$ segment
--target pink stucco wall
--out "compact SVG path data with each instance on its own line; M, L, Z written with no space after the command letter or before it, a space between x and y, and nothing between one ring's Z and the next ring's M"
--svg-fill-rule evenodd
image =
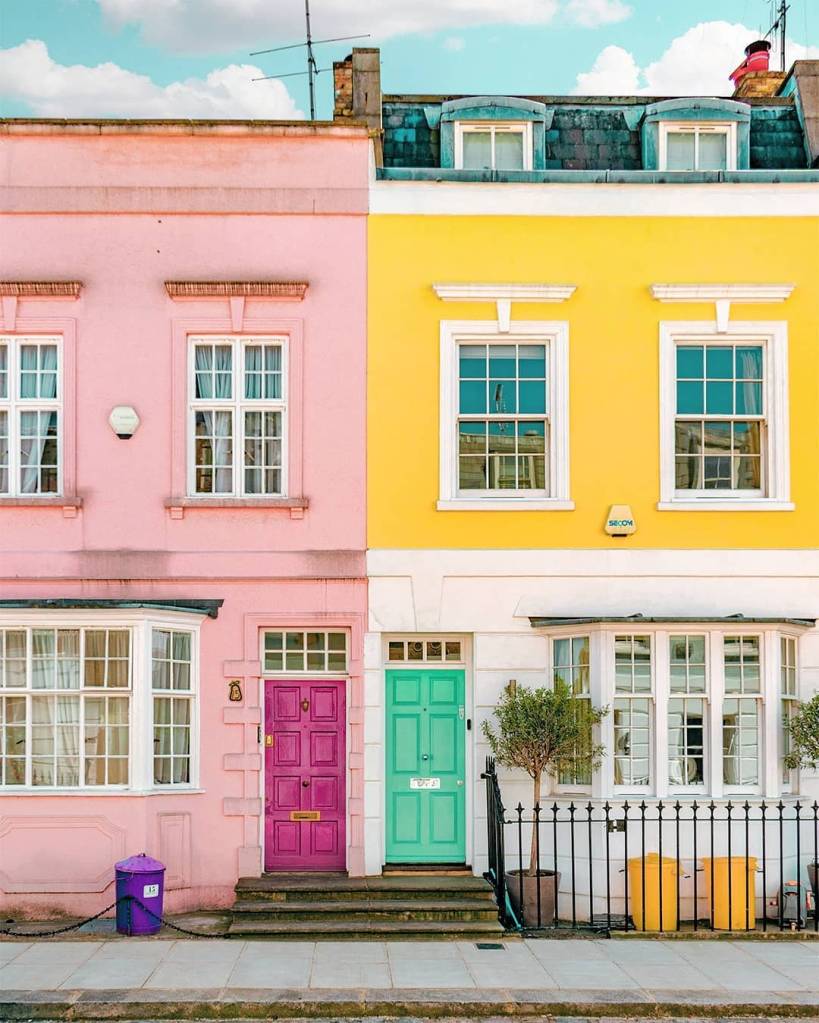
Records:
M58 597L170 599L217 597L225 600L217 620L205 620L201 633L201 792L137 796L0 794L0 905L40 915L59 909L91 912L111 901L108 868L113 858L145 850L169 861L171 909L229 903L237 876L261 869L259 629L344 627L350 634L348 774L348 866L362 872L361 645L365 610L365 381L367 136L364 129L265 125L0 125L0 281L79 280L83 286L78 300L5 299L0 330L22 333L60 331L73 348L73 368L66 364L66 431L76 507L16 507L0 498L0 598ZM171 508L184 475L185 343L186 331L235 332L284 331L299 345L301 392L291 397L304 508ZM171 300L163 287L169 281L307 281L304 301L251 300L232 308L227 299ZM117 439L106 421L114 405L133 405L142 421L129 442ZM244 701L228 704L228 679L243 679Z

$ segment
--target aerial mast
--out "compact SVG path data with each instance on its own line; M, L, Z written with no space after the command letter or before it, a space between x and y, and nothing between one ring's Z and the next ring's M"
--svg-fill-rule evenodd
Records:
M309 0L305 0L306 41L303 43L291 44L249 53L253 56L306 47L307 57L307 70L303 72L293 72L277 75L266 75L252 80L259 81L308 75L310 119L314 121L316 117L315 98L315 78L319 73L331 70L327 68L318 69L313 50L313 45L342 41L369 38L369 34L362 34L316 40L312 40Z

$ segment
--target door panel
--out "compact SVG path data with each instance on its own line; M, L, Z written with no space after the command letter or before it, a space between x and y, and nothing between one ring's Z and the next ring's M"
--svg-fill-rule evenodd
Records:
M390 862L462 862L465 858L465 673L461 670L407 670L386 671L387 709L387 837L386 860ZM421 787L428 778L435 787Z
M345 682L266 682L265 734L272 737L273 745L265 745L265 869L270 871L293 870L343 870L346 864L345 717ZM317 819L293 819L304 812L317 815Z

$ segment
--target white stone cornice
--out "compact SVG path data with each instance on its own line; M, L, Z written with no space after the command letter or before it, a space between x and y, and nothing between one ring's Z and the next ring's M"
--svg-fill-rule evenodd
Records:
M576 285L540 284L507 284L452 283L431 285L437 296L444 301L473 302L492 302L496 304L499 331L507 333L510 328L512 302L545 303L556 303L565 301L571 297L576 289Z
M783 284L653 284L650 289L654 298L666 302L707 302L725 300L732 302L759 303L783 302L791 295L795 285Z
M783 302L789 298L794 289L794 285L788 284L653 284L650 289L654 298L662 302L691 303L715 303L715 316L718 332L723 333L727 331L730 314L731 302L748 303L774 303Z

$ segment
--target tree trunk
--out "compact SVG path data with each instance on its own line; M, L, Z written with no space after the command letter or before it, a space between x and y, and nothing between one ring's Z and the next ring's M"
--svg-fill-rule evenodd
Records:
M534 812L534 808L540 804L541 794L541 776L539 773L534 779L533 784L533 821L530 856L529 877L538 877L538 828L535 822L537 817Z

